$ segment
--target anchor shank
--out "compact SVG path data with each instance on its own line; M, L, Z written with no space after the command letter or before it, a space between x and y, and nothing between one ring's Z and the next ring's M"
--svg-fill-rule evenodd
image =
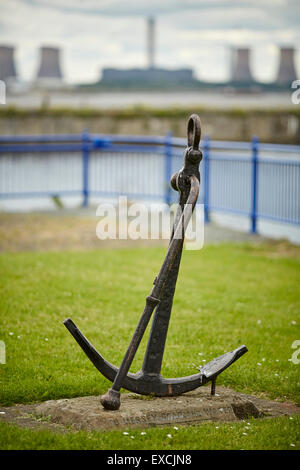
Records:
M164 288L164 294L158 306L156 307L147 346L142 369L144 375L160 375L168 328L172 309L172 308L181 259L184 239L183 236L175 259ZM179 199L179 206L175 218L172 232L170 242L171 243L178 225L184 206L188 197L188 191L181 191Z
M179 250L165 287L164 297L156 308L152 324L149 338L143 364L142 370L144 374L160 374L162 362L165 346L169 323L178 274L179 267L182 253L182 245Z

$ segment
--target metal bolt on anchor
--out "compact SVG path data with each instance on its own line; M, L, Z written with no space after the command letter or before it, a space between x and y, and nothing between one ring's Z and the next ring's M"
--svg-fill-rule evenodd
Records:
M198 373L180 378L165 378L161 376L161 368L174 295L182 253L185 231L189 222L199 194L200 180L199 164L202 158L202 153L199 149L201 134L201 125L199 116L194 114L189 117L187 128L187 137L188 145L185 151L183 168L177 173L173 175L170 182L173 189L179 192L179 203L167 253L159 273L155 279L152 290L146 299L146 304L144 310L119 368L106 361L84 336L71 319L67 319L64 323L79 345L94 365L113 385L100 400L104 408L110 410L118 410L120 406L120 391L121 387L138 394L145 395L152 394L156 396L175 396L193 390L211 381L211 394L215 395L216 377L246 352L247 348L243 345L211 361L200 368ZM135 374L129 372L130 367L153 312L154 316L143 363L141 370Z

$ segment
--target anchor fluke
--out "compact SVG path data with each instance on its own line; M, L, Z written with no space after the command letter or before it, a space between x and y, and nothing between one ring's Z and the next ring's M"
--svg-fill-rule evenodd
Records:
M244 344L238 348L232 351L226 353L214 359L208 363L198 368L199 371L203 374L205 378L210 379L218 375L249 350L247 348Z

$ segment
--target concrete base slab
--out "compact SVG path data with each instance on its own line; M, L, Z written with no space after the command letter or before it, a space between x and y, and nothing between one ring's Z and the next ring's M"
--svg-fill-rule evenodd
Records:
M202 387L197 390L177 397L144 397L130 393L121 395L121 408L117 411L109 411L102 408L99 396L91 396L48 401L36 406L33 412L36 416L47 418L53 423L65 426L72 426L78 429L93 430L107 430L124 428L145 427L181 424L193 424L205 421L235 421L252 417L256 418L270 416L291 415L300 411L296 405L271 401L232 391L223 387L218 387L216 396L210 396L210 387Z

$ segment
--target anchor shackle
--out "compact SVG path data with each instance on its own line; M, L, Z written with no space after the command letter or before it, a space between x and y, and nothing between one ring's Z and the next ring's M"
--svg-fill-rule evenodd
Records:
M200 183L199 165L202 159L202 153L199 147L201 136L201 122L199 116L193 113L188 120L187 129L187 141L188 145L185 151L184 158L184 164L182 168L179 172L172 175L170 182L172 188L177 191L182 191L186 186L191 176L196 176Z

